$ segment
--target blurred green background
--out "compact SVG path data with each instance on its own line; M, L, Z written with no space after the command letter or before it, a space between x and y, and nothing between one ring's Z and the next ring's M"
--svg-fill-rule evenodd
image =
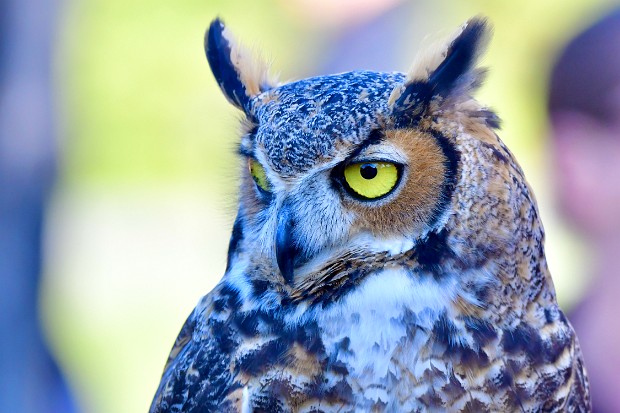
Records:
M238 163L234 154L240 115L225 101L211 75L202 48L204 30L213 18L220 15L243 42L260 50L283 80L316 74L328 67L326 54L334 44L367 25L371 37L374 20L397 9L398 25L389 41L394 70L406 71L425 33L452 30L474 14L487 15L495 27L494 37L483 63L492 70L478 97L497 111L504 121L500 136L515 153L537 195L548 236L548 257L562 305L567 308L577 301L589 282L583 275L590 255L555 213L545 108L546 76L553 57L564 42L615 3L599 0L449 1L348 1L275 0L245 1L83 0L63 3L55 56L55 88L61 119L61 172L48 214L43 315L50 342L65 369L83 412L146 412L176 334L199 298L211 289L223 274L229 234L235 212ZM338 64L355 70L353 65L341 60Z

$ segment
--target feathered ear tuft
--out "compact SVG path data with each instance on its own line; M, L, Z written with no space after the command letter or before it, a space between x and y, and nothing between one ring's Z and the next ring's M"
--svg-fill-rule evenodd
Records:
M267 64L257 58L248 50L240 46L221 20L217 18L212 22L205 35L205 51L211 70L223 93L232 104L248 113L250 109L250 102L251 98L275 86L276 82L272 81L269 77Z
M484 51L490 36L490 29L486 19L478 17L467 21L443 47L431 47L424 50L417 56L405 82L395 88L390 97L389 102L398 124L405 126L414 124L424 112L433 98L444 98L461 94L467 95L473 89L479 86L482 71L475 69L478 57Z

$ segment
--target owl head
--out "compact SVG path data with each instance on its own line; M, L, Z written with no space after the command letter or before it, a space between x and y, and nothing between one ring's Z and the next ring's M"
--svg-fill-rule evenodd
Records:
M382 265L406 256L412 266L431 272L457 271L458 266L482 265L491 255L515 249L519 220L535 210L520 170L493 130L498 127L498 118L470 96L480 84L483 72L475 66L490 32L486 20L474 17L445 42L420 51L408 74L356 71L280 84L269 77L267 66L238 45L220 20L213 21L205 37L206 54L213 73L227 100L244 113L239 151L242 162L240 206L229 249L229 267L241 257L278 285L298 285L309 279L327 277L325 268L351 269L371 260Z

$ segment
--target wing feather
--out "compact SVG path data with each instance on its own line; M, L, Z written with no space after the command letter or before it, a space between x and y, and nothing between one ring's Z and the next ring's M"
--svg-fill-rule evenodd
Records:
M162 378L150 408L149 413L178 412L190 413L231 410L232 405L227 396L239 388L230 367L232 354L238 343L238 334L229 321L231 311L226 308L215 309L214 303L220 296L220 289L217 288L201 300L185 322L173 346L165 366Z

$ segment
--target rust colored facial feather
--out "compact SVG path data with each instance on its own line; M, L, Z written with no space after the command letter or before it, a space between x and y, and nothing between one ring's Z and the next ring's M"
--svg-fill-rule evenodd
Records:
M431 134L411 129L387 130L385 136L386 141L396 146L407 159L401 180L394 196L390 196L383 202L378 204L372 201L361 202L345 199L344 203L346 207L354 211L357 215L356 225L352 228L352 232L361 231L369 231L376 235L384 236L397 235L407 235L424 230L440 200L442 184L446 178L447 169L446 164L447 159L437 141Z

